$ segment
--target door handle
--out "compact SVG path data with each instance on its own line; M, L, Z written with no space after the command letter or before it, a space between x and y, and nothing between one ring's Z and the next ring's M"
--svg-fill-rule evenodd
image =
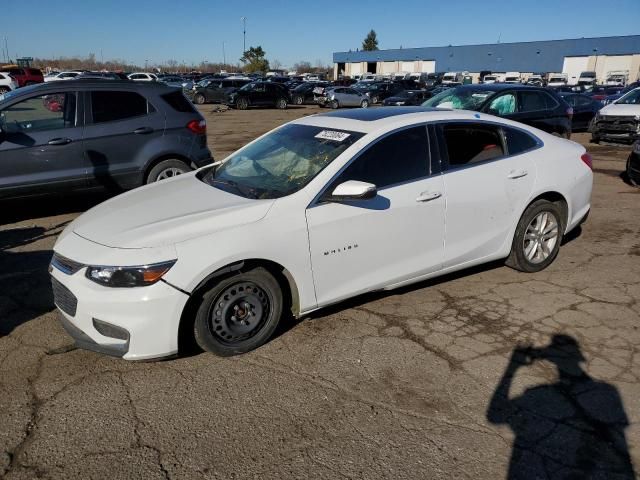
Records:
M148 134L153 132L153 129L149 127L141 127L136 129L132 132L135 134Z
M437 199L438 198L442 196L442 192L422 192L416 199L417 202L426 202Z
M48 145L64 145L68 144L72 142L72 140L68 138L55 138L48 141Z
M508 174L508 178L511 179L516 179L521 178L529 174L528 173L526 170L521 170L519 171L512 171Z

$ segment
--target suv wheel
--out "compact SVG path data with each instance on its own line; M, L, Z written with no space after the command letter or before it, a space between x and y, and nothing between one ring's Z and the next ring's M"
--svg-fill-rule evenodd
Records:
M507 265L517 270L530 273L541 271L552 263L558 253L564 230L561 211L557 204L544 200L538 200L530 205L523 214L516 229L510 254L506 261Z
M194 336L197 344L205 350L221 356L230 356L244 353L254 349L265 343L274 332L281 318L283 309L283 296L278 282L266 269L259 267L223 279L203 295L202 301L197 311L194 326Z
M287 103L286 99L282 98L281 98L276 101L276 108L281 109L286 109L287 107Z
M249 104L248 100L246 98L242 97L237 100L236 105L239 110L245 110L248 108Z
M296 95L294 98L294 102L292 102L296 105L302 105L304 101L303 97L299 95Z
M171 178L191 171L191 168L183 161L175 159L168 159L160 162L151 169L146 179L146 184L154 183L154 182Z
M206 100L203 94L196 94L196 95L194 98L195 103L200 105L204 104Z

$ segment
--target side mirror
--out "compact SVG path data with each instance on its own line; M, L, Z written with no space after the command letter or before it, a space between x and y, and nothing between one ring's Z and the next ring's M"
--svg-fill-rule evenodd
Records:
M370 183L354 180L349 180L338 185L331 194L325 196L324 200L336 202L350 200L363 200L375 198L377 194L377 189L375 185Z

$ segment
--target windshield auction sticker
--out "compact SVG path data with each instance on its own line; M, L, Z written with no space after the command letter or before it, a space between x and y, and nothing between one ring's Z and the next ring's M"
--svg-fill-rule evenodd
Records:
M337 142L341 142L348 138L351 135L348 133L328 130L324 130L315 135L315 138L326 140L336 141Z

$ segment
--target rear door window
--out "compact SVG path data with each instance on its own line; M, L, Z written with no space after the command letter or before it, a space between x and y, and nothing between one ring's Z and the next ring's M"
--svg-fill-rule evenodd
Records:
M122 120L148 114L150 109L146 98L135 92L119 91L91 91L92 119L93 123L101 123Z
M521 130L508 127L503 127L503 131L509 155L517 155L537 147L539 141L529 134Z
M494 115L502 116L512 114L516 112L516 96L512 93L508 93L499 96L493 99L490 103L488 107L487 113Z
M451 169L467 165L486 161L499 158L505 156L505 150L500 130L497 126L467 123L458 124L453 123L442 125L442 132L447 153L448 167Z
M547 110L548 106L547 95L542 92L534 91L523 91L519 93L519 110L521 113L541 111Z

